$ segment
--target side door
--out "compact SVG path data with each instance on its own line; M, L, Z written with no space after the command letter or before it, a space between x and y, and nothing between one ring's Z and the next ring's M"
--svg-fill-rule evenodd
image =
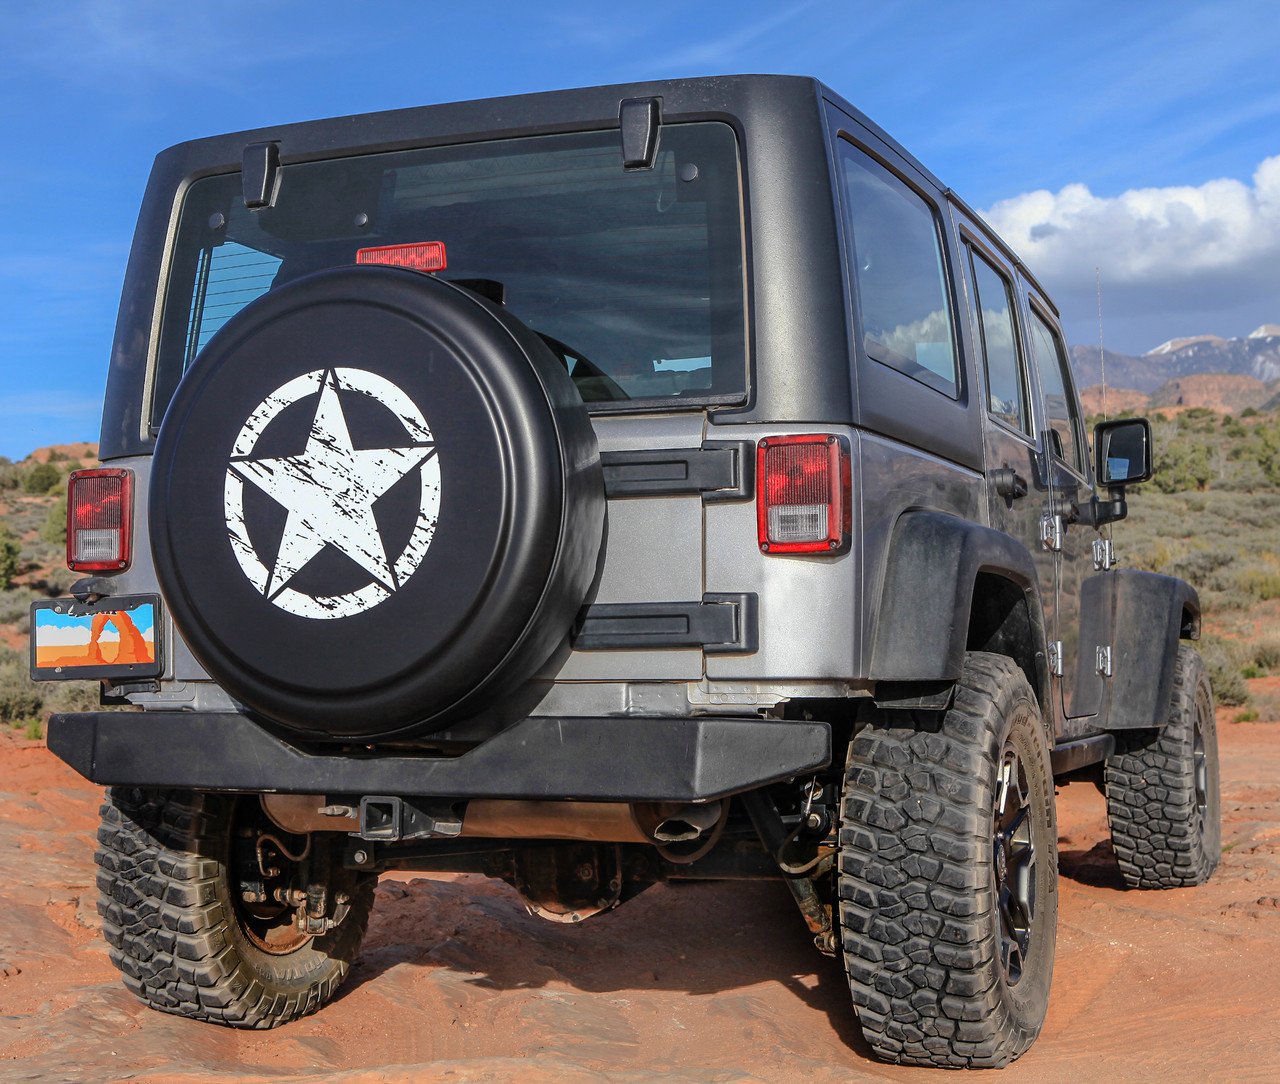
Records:
M1057 641L1057 586L1059 553L1042 543L1041 523L1052 502L1050 480L1044 466L1046 449L1042 418L1030 372L1015 270L1011 259L981 227L954 205L951 210L957 225L972 339L979 366L977 398L981 400L988 515L991 526L1020 540L1032 556L1037 574L1048 637Z
M1097 715L1100 709L1110 666L1109 651L1104 651L1110 643L1109 609L1091 597L1103 587L1103 582L1089 583L1095 572L1106 572L1105 552L1092 544L1101 537L1096 529L1081 521L1080 510L1092 495L1088 450L1079 400L1071 371L1065 342L1052 308L1035 285L1020 275L1026 298L1027 328L1033 375L1039 389L1039 402L1043 410L1040 441L1045 450L1043 460L1050 496L1041 527L1043 545L1056 553L1058 572L1055 604L1056 646L1061 708L1068 720L1067 733L1087 728L1087 724L1070 722ZM1087 610L1091 620L1082 626L1082 614Z

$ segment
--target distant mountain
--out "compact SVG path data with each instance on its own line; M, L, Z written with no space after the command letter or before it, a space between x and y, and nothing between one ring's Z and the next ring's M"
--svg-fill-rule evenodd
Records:
M1081 387L1102 383L1104 362L1106 382L1109 387L1134 389L1150 394L1168 381L1201 373L1219 373L1245 375L1265 383L1280 379L1280 325L1264 324L1246 337L1225 339L1215 335L1203 335L1171 340L1137 357L1106 351L1100 362L1098 347L1076 346L1071 348L1072 361Z

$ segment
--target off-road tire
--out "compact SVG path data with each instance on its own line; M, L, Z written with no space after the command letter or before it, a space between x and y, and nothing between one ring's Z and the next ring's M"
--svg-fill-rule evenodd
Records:
M1124 880L1132 888L1155 889L1196 886L1205 883L1217 867L1221 856L1220 798L1216 728L1212 691L1200 654L1188 644L1180 644L1175 665L1172 701L1166 726L1156 729L1116 734L1117 748L1105 766L1105 789L1112 842Z
M1049 752L1037 702L1020 668L1005 656L970 652L950 709L943 713L884 713L856 734L849 751L842 806L837 887L844 960L864 1036L878 1057L891 1062L959 1068L1001 1067L1027 1050L1038 1035L1046 1012L1055 947L1057 902L1057 839ZM1021 780L1026 815L1017 823L1031 846L1017 859L1030 893L1024 955L1002 934L1010 900L997 873L998 796L1006 762Z
M147 1005L161 1011L241 1028L270 1028L315 1011L330 999L348 972L366 928L376 878L364 874L354 881L349 913L336 928L281 956L264 952L247 939L230 894L228 858L235 797L189 791L112 788L102 806L96 857L100 915L112 962L121 970L125 986Z

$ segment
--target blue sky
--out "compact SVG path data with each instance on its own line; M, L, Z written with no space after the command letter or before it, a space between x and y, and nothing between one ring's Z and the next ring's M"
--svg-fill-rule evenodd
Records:
M812 74L825 80L895 136L942 179L990 216L1056 296L1072 342L1097 342L1096 267L1101 270L1107 347L1137 354L1173 336L1206 332L1235 337L1280 316L1280 2L1221 0L1216 3L971 3L738 0L657 0L616 8L596 2L485 3L190 0L0 0L0 377L0 454L16 459L44 443L96 438L113 323L136 211L154 153L185 138L282 122L436 102L654 77L758 71Z

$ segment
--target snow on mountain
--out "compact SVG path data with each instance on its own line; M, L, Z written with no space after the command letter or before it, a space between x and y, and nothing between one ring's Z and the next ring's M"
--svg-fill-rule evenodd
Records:
M1200 373L1220 373L1246 375L1266 383L1280 379L1280 325L1264 324L1246 337L1226 339L1216 335L1208 334L1172 339L1137 357L1107 351L1105 355L1105 375L1108 386L1135 389L1149 394L1167 381ZM1102 383L1103 368L1097 347L1076 346L1070 349L1080 386Z

